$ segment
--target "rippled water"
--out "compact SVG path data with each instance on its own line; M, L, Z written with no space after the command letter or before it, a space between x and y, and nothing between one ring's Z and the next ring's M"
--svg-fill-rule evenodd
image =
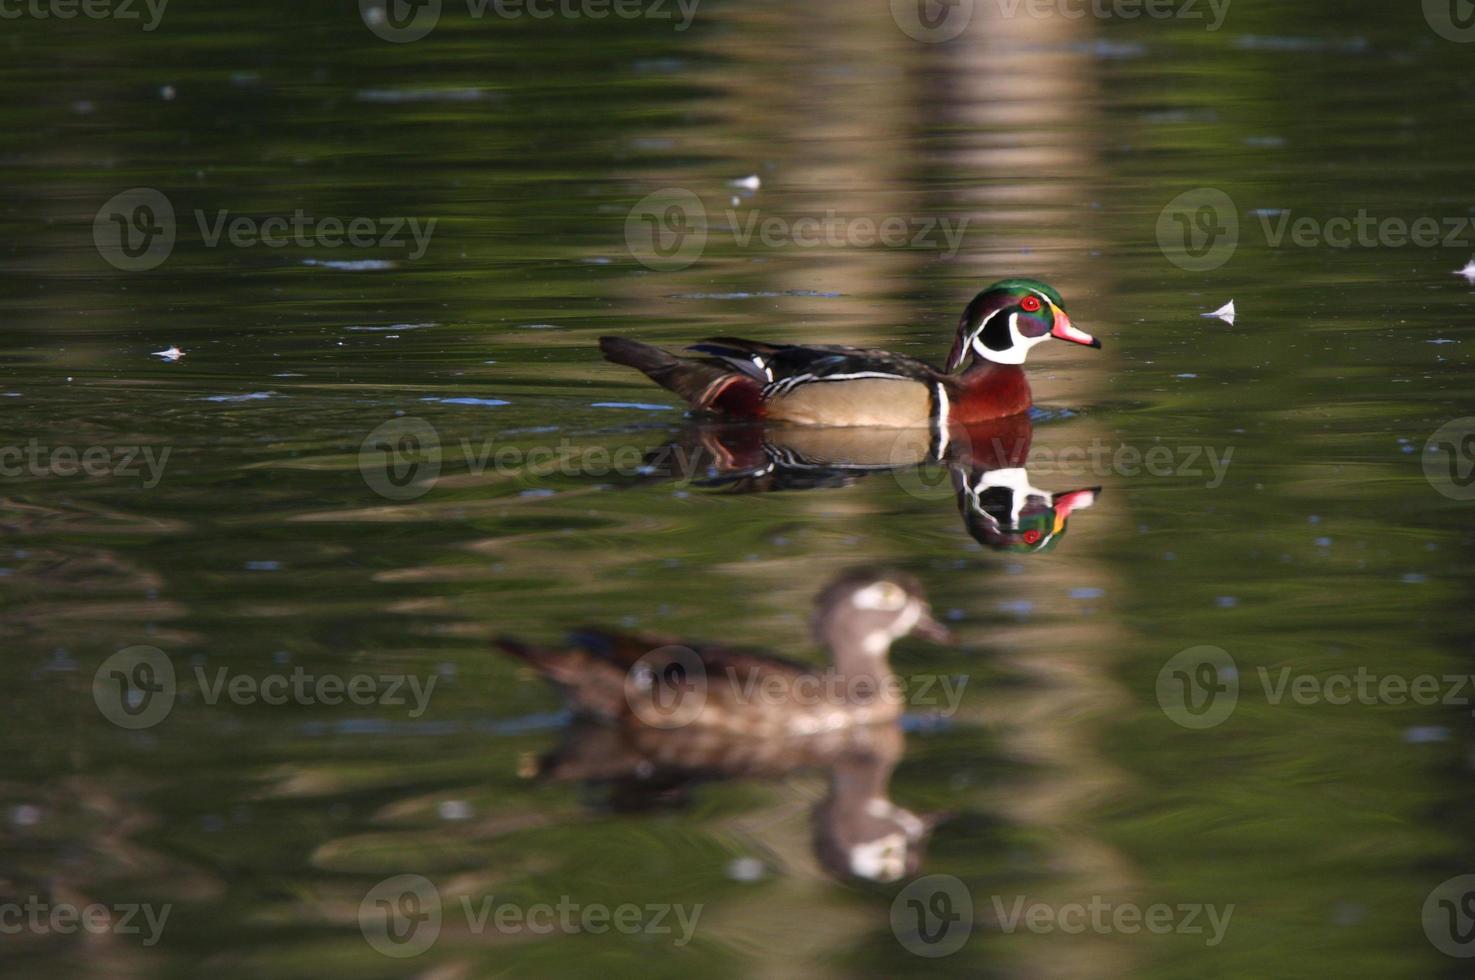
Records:
M1410 10L1236 3L1216 32L1199 21L1008 16L981 1L961 39L920 43L884 4L713 3L691 20L444 17L427 38L397 45L374 36L350 2L171 5L154 32L122 20L7 20L4 49L3 445L15 450L0 488L7 702L0 872L7 902L169 908L159 934L23 928L0 940L8 971L29 976L423 976L668 974L1109 976L1458 975L1438 945L1472 923L1431 891L1472 864L1469 707L1448 678L1470 673L1471 526L1468 495L1427 442L1443 424L1475 414L1469 346L1474 232L1424 248L1389 238L1385 219L1469 220L1470 54ZM832 575L866 563L915 573L959 638L951 648L903 640L892 659L901 675L962 680L956 711L912 711L888 790L900 807L941 815L919 872L956 878L974 902L966 944L944 960L916 956L902 886L837 878L815 854L811 812L828 792L823 769L696 786L683 804L622 809L596 789L524 778L570 723L555 693L491 644L502 633L548 642L586 623L726 641L816 662L807 624L813 596ZM1028 479L1045 490L1103 489L1044 550L985 548L964 526L947 473L932 465L776 493L723 492L709 472L664 474L644 454L695 439L670 395L599 358L594 338L613 333L670 345L719 334L879 346L941 361L961 306L984 284L1015 273L1047 279L1105 348L1040 351ZM701 907L692 933L477 928L461 912L491 896L499 903ZM407 873L433 881L445 906L439 938L413 958L386 957L364 938L361 906L379 882ZM364 248L232 243L230 219L293 218L298 210L403 239ZM134 188L152 189L174 212L172 250L121 257L105 203ZM1122 924L1067 932L1062 910L1232 905L1220 941L1175 914L1167 934ZM158 681L118 650L159 649L176 676L166 717L132 728L149 704L117 702L117 680ZM1356 218L1384 221L1370 245L1297 244L1281 220ZM316 694L265 704L259 684L298 677L365 684L360 704ZM1343 705L1276 692L1362 672L1376 692ZM439 473L381 462L406 432L440 445ZM1207 726L1175 684L1209 698L1233 680L1233 713ZM1375 683L1437 677L1443 703L1419 704ZM1050 928L1007 927L1019 901L1056 915ZM1234 298L1235 324L1201 317ZM631 209L657 193L654 227ZM675 192L705 213L665 211ZM867 244L891 218L894 243Z

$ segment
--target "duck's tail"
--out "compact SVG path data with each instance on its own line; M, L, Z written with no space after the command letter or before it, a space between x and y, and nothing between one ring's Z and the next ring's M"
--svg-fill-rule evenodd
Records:
M625 672L618 667L580 648L551 648L535 646L517 638L503 635L493 640L497 647L527 664L543 677L561 689L574 712L609 719L617 718L628 710L624 693Z
M637 369L661 386L684 398L694 409L749 416L759 414L761 405L761 389L752 378L720 362L679 357L660 348L622 337L607 336L599 338L600 350L608 361Z

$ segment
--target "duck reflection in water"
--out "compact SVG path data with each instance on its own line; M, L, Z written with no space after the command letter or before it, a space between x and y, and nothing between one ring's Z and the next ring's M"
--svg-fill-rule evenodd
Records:
M912 634L946 643L949 633L934 618L916 580L902 573L868 570L848 573L829 585L816 600L814 634L832 657L823 670L756 651L591 630L576 631L567 646L543 648L510 637L497 644L561 689L576 719L557 749L540 760L530 776L609 787L611 807L625 811L684 804L691 786L702 781L739 778L776 778L805 769L829 769L829 794L815 809L815 848L822 865L832 874L888 882L916 873L937 817L912 813L889 799L889 780L905 749L900 720L906 705L901 681L892 674L888 658L892 642Z
M968 425L953 424L947 430L780 426L757 423L693 422L674 440L647 457L647 472L662 478L691 480L697 485L739 494L844 487L872 474L889 473L906 492L929 498L948 493L933 477L944 469L966 529L978 542L994 550L1023 553L1049 550L1063 538L1070 515L1093 505L1102 490L1096 487L1054 493L1032 486L1027 467L1034 430L1029 415L1022 413L1002 419Z

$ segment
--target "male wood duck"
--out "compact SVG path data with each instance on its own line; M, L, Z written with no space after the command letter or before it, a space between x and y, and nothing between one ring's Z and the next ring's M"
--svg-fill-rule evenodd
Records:
M816 637L831 653L832 666L823 670L761 653L711 644L674 642L669 638L616 634L594 629L577 631L566 649L539 648L510 637L497 640L500 648L520 658L561 689L574 713L628 727L691 730L694 740L666 742L670 764L684 764L678 753L706 750L708 733L723 739L810 736L853 726L895 720L904 710L899 684L890 671L889 652L893 641L914 633L943 643L949 632L934 619L917 580L901 572L860 571L840 577L818 596L813 624Z
M948 493L948 487L930 482L942 473L927 467L943 463L966 530L980 543L996 551L1027 553L1051 549L1064 537L1070 515L1093 505L1101 493L1100 486L1053 493L1032 486L1027 468L1034 428L1027 413L987 422L950 426L941 444L929 430L776 426L693 420L674 441L647 454L647 473L662 479L692 480L696 485L738 494L842 488L874 474L889 473L906 492L926 497Z
M823 345L776 345L734 338L714 338L687 348L706 357L686 358L622 337L602 337L599 344L607 360L638 369L664 387L685 398L695 411L734 417L826 426L932 427L940 430L952 423L985 421L1027 411L1033 402L1022 366L1030 349L1051 337L1099 349L1101 342L1073 326L1058 292L1040 281L1018 278L1000 281L977 295L964 310L944 371L939 371L922 361L887 351Z
M1093 506L1101 492L1100 486L1054 493L1031 486L1028 471L1019 467L993 470L967 470L955 467L951 474L961 515L970 534L979 542L994 550L1021 553L1045 551L1055 546L1065 534L1068 520L1072 513Z

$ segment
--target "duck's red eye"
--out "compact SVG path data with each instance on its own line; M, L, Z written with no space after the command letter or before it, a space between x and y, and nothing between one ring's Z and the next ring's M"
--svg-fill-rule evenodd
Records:
M1031 295L1023 298L1020 304L1021 308L1027 312L1038 312L1041 308L1041 301L1036 297Z
M1022 537L1025 543L1031 545L1037 543L1041 537L1041 533L1036 530L1025 531ZM1038 302L1036 299L1035 304L1038 308Z

